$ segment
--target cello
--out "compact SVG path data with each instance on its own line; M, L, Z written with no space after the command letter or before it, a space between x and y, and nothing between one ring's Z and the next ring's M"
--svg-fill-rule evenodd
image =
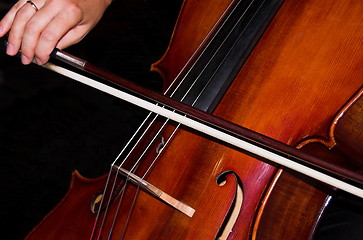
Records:
M176 132L170 145L160 141L152 148L162 152L151 172L147 174L146 180L195 208L195 213L191 219L185 216L131 186L110 197L112 203L122 195L136 196L134 205L133 198L124 200L118 212L125 213L132 205L130 215L117 215L116 221L105 218L105 229L116 226L105 234L117 238L124 235L132 239L190 238L215 239L228 216L229 211L235 200L236 185L241 185L243 195L237 217L230 231L228 238L285 238L289 239L298 234L304 239L311 236L324 203L329 199L323 186L316 182L295 177L274 167L196 134L183 129ZM349 103L352 96L359 96L361 84L361 57L359 53L362 36L359 32L359 21L352 21L361 19L362 8L359 2L340 3L328 8L329 4L316 1L285 1L278 13L238 74L213 113L231 121L288 144L303 147L305 142L322 144L324 137L329 130L335 115ZM75 174L70 192L60 204L27 238L32 239L57 238L62 235L67 239L82 239L86 232L92 232L92 220L95 214L83 203L100 196L96 194L105 182L105 178L87 180ZM183 68L174 61L180 61L184 64L191 54L184 48L177 55L172 53L177 48L173 48L174 39L179 39L184 47L187 39L193 36L192 53L204 37L210 28L195 27L197 17L200 18L200 12L190 11L203 3L189 1L184 4L178 23L188 30L189 34L183 34L178 25L167 53L162 60L153 66L167 79L174 79ZM90 194L83 188L84 199L73 195L74 190L79 192L79 185L87 186L91 182L93 186ZM207 21L213 25L231 2L227 2L215 15L205 10L206 15L210 17L215 16L216 21ZM329 40L332 33L335 41L321 45L321 40L314 42L314 34L323 35ZM157 135L157 139L164 139L167 134L172 135L175 128L173 124ZM321 23L353 23L345 28L339 26L334 31L331 24L327 26ZM202 5L207 9L215 10L216 2L210 1ZM326 55L332 48L339 53L338 60ZM215 183L223 172L232 173L226 176L226 182L219 180L219 185ZM139 176L149 167L140 165L135 173ZM345 45L351 45L351 51L337 51ZM199 31L190 35L188 24ZM340 19L338 13L348 15L351 19ZM285 229L286 221L297 227ZM259 166L260 171L249 172L252 167ZM110 204L110 210L118 209L116 204ZM354 33L351 39L346 37L346 33ZM189 151L180 153L180 146ZM123 222L127 222L127 228L121 226ZM303 212L297 213L291 210L297 209ZM60 226L57 230L48 226ZM323 136L318 138L309 137L317 135ZM309 128L305 124L309 118ZM82 226L78 226L76 222L82 222ZM274 209L278 214L269 212ZM146 155L155 155L155 151ZM341 29L348 31L341 34ZM332 67L327 62L334 62ZM162 149L157 148L162 142ZM75 213L70 218L68 213ZM348 72L354 75L347 77ZM198 32L202 35L198 40ZM74 210L81 210L80 214ZM102 230L98 233L103 236ZM236 112L243 114L237 116Z

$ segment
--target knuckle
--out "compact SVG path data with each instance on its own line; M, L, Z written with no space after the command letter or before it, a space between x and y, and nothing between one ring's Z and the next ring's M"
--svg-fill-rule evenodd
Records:
M26 25L25 30L25 32L32 34L37 33L39 31L39 27L37 22L35 21L30 20Z
M40 40L43 40L47 42L53 42L57 41L57 37L58 37L57 33L51 30L47 29L43 31L40 38L42 39Z
M73 19L77 19L81 18L82 14L82 10L81 9L77 4L70 4L67 9L67 13L68 17Z
M23 18L23 17L26 13L26 9L24 8L20 8L17 12L16 14L18 18Z

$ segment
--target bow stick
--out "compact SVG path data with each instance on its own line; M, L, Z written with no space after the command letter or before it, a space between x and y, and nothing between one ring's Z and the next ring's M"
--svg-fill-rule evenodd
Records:
M249 155L267 160L310 177L327 184L363 198L363 189L338 179L337 176L350 179L358 183L363 183L363 176L355 172L335 166L330 163L305 153L297 149L268 137L197 109L155 92L148 90L100 68L60 50L55 49L50 56L83 71L88 72L104 80L106 80L107 84L95 79L88 77L76 72L49 62L42 66L46 68L62 75L109 94L123 100L170 119L236 147L244 151ZM123 88L124 90L117 89L117 86ZM331 176L326 171L336 176ZM7 41L4 42L6 47Z

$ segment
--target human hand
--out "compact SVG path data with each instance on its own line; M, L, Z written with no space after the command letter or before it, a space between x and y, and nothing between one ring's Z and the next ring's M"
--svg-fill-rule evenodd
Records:
M93 27L98 23L107 7L111 2L111 0L33 0L32 2L25 0L19 0L9 11L0 22L0 38L9 32L8 41L7 54L13 56L20 50L22 55L21 60L23 64L30 64L34 58L37 64L41 65L47 62L50 54L54 48L62 49L81 41Z

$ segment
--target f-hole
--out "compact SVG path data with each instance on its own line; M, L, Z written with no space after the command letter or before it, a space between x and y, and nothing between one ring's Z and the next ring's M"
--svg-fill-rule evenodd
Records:
M224 220L216 238L218 240L227 240L228 237L230 233L231 233L236 222L243 204L243 195L242 182L241 180L235 172L231 171L227 171L222 173L217 177L216 182L219 186L223 186L226 184L228 184L226 176L232 173L235 178L237 183L236 187L236 191L233 203L230 208L228 214Z

